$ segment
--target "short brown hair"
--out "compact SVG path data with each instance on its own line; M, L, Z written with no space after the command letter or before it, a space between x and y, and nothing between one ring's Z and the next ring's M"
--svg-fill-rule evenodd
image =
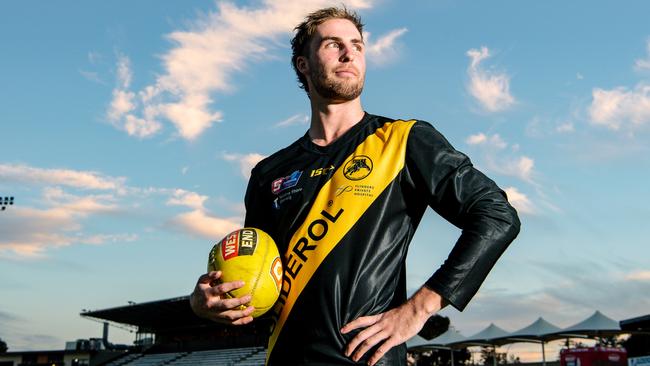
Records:
M336 7L323 8L315 11L307 15L304 21L294 28L295 34L291 41L292 51L292 66L297 75L300 88L305 89L306 92L309 92L306 78L297 68L297 60L299 56L305 56L308 51L306 49L316 31L317 26L330 19L345 19L351 21L355 26L363 38L363 25L359 16L354 12L349 10L344 6L340 8Z

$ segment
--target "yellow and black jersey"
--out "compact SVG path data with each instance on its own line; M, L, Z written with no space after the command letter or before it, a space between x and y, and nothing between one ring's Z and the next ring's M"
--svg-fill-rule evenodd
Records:
M359 317L381 313L398 306L406 300L406 276L405 261L409 244L427 205L463 231L448 258L425 284L461 311L466 306L502 253L518 233L519 225L517 214L495 183L473 167L468 157L454 149L439 132L426 122L397 120L366 114L363 119L333 143L324 147L313 144L307 134L292 144L260 162L253 170L246 194L246 226L258 227L273 236L283 256L284 274L281 295L273 310L274 324L270 338L267 356L267 365L347 365L356 363L343 354L345 346L357 332L341 335L342 326ZM385 355L380 364L406 365L406 349L403 345L394 348ZM359 363L366 363L371 351Z

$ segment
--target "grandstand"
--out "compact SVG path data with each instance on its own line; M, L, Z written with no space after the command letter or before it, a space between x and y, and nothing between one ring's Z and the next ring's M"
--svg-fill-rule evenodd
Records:
M265 357L265 351L264 347L246 347L242 348L224 349L202 351L149 354L133 353L104 364L106 366L155 366L159 365L174 366L212 366L216 365L231 366L259 366L264 365Z
M190 308L188 296L168 299L91 311L83 311L80 315L85 318L103 323L104 327L103 338L93 338L67 342L64 350L9 352L0 355L0 366L176 366L264 366L269 329L271 322L269 318L262 317L250 324L242 326L227 326L197 317ZM118 345L110 343L108 339L108 324L134 329L136 333L134 345Z
M110 361L101 363L91 362L91 365L122 366L155 366L159 365L180 366L222 365L227 366L260 366L264 365L270 320L263 317L248 325L235 327L223 325L197 317L190 309L188 296L180 297L112 308L81 313L82 317L136 328L136 345ZM108 350L116 348L109 343L105 331L104 342Z

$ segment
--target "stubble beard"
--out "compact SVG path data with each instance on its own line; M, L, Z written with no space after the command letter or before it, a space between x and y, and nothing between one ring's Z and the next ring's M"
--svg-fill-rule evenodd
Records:
M316 70L312 73L311 78L315 91L324 99L340 101L350 101L355 99L361 95L364 84L364 78L362 75L360 79L350 80L343 80L341 81L328 77L323 66L321 65L313 65L312 70Z

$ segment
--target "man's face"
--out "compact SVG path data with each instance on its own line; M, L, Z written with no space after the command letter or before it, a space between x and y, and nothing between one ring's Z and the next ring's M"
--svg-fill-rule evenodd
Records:
M314 91L324 98L333 101L350 101L360 96L363 88L365 76L365 47L361 35L351 21L344 19L330 19L319 25L310 45L310 51L307 61L308 65L307 78L311 80L310 91Z

